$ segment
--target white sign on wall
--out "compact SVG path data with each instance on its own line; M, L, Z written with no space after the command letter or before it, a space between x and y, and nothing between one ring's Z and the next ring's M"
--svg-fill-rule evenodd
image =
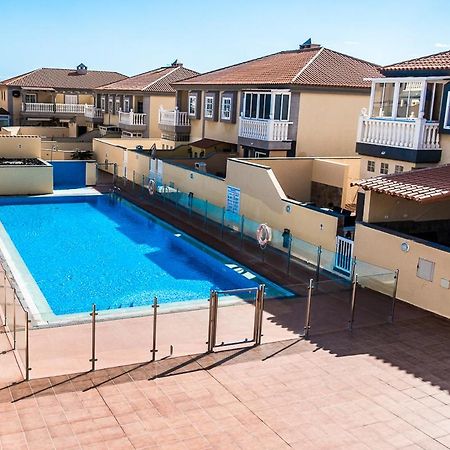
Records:
M239 214L240 212L240 189L232 186L227 186L227 190L226 209L227 211L235 214Z

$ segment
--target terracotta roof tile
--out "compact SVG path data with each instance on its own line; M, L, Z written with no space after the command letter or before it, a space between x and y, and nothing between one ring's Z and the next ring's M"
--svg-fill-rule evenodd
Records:
M442 52L401 62L384 67L382 70L387 72L405 70L411 71L416 70L420 71L429 70L439 70L446 71L450 70L450 50Z
M370 83L363 78L380 77L379 66L321 47L313 47L305 49L281 52L220 69L177 83L176 86L187 85L300 85L366 88L370 87Z
M382 176L362 180L352 183L353 186L359 186L364 189L420 202L429 202L441 200L450 197L450 164L441 166L428 168L401 173Z
M175 89L171 88L171 83L173 83L191 77L198 75L198 72L191 70L180 65L175 67L163 67L156 69L113 83L100 87L101 90L116 91L138 91L164 93L175 93Z
M94 89L102 85L127 78L126 76L117 72L88 70L85 74L78 74L76 70L72 69L46 68L41 68L0 82L0 84L11 86L27 87L46 88L75 89Z

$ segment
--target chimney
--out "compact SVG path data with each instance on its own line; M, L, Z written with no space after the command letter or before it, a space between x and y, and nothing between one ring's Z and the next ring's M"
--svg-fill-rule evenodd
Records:
M87 66L85 64L81 63L77 66L76 71L78 75L83 75L87 73Z
M174 67L179 67L184 65L176 59L175 61L171 63L171 66Z

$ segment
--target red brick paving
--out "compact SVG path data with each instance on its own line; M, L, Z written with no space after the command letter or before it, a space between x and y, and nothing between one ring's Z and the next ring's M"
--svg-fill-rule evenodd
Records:
M226 449L340 448L345 449L383 448L436 449L450 447L450 359L448 352L450 341L450 323L431 315L390 325L376 325L357 329L352 333L344 331L314 335L310 341L296 340L266 344L257 348L243 349L193 357L180 357L152 363L109 369L77 375L39 379L0 389L0 449L71 448Z

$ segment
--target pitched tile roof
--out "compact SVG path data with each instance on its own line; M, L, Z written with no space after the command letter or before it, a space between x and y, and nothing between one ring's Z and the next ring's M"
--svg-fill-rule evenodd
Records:
M181 65L175 66L163 67L146 72L123 80L100 87L101 90L122 91L139 91L161 93L175 93L175 89L170 84L191 77L198 75L198 72L186 68Z
M450 197L450 164L441 166L428 168L401 173L376 177L358 181L352 183L353 186L359 186L364 189L420 202L429 202L441 200Z
M189 79L176 83L175 86L190 85L292 85L369 88L371 83L363 78L380 77L380 67L374 64L318 46L309 48L281 52L220 69Z
M0 82L0 84L11 86L45 88L76 89L94 89L99 86L127 78L126 76L117 72L88 70L85 74L81 74L77 73L76 69L41 68Z
M390 65L383 68L383 72L387 72L405 70L411 71L416 70L420 71L429 70L450 70L450 50L438 53L405 61Z

